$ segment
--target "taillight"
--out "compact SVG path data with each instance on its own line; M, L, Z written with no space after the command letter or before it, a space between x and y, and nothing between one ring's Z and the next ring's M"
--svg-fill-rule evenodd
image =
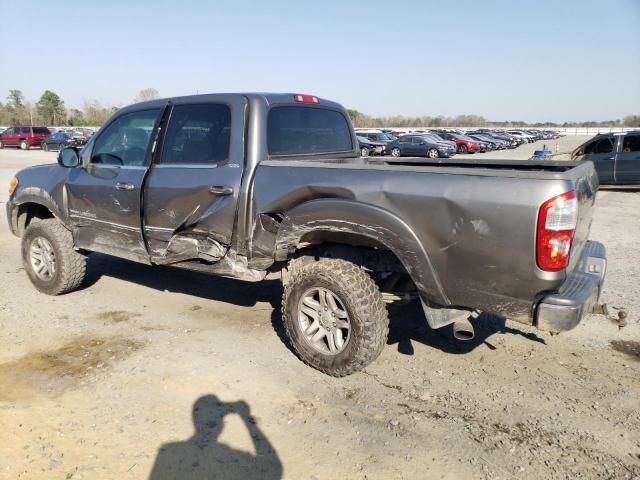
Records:
M319 104L320 102L318 98L314 96L310 95L303 95L297 94L299 95L294 95L294 100L295 102L304 103L308 103Z
M536 260L539 268L546 271L558 271L564 269L568 265L571 245L577 223L578 205L575 191L569 191L544 202L539 209L537 228L536 249Z

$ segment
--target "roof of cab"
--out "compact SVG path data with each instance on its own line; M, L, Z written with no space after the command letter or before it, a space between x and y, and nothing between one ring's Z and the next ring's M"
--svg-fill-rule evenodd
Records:
M338 109L343 109L344 107L336 102L318 97L320 103L316 104L299 103L294 101L294 97L302 94L296 93L272 93L250 92L248 93L215 93L163 98L127 105L121 110L137 110L141 107L162 107L169 101L180 101L180 103L189 102L210 102L218 100L222 97L237 96L260 100L264 102L269 106L278 104L305 105L313 105L326 106Z

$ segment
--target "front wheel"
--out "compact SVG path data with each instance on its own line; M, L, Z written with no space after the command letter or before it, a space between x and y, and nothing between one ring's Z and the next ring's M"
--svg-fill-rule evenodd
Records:
M391 150L391 155L394 157L399 157L401 156L401 152L399 148L395 147Z
M467 153L468 150L466 146L464 145L459 145L458 149L458 153L462 153L461 154Z
M50 218L42 220L36 219L29 224L22 237L22 255L23 265L31 282L40 292L51 295L57 295L69 292L76 289L82 282L85 276L86 266L85 256L75 251L71 232L57 219Z
M0 149L3 149L4 148L4 144L0 139Z
M49 150L48 145L46 142L43 142L42 147L41 145L42 150L47 151Z
M364 368L379 356L386 343L389 323L387 311L380 291L368 273L354 263L339 259L321 259L304 263L294 259L290 265L290 274L284 284L282 314L285 330L295 352L303 362L328 375L339 377L348 375Z
M437 150L438 149L429 149L427 153L427 156L432 159L436 159L439 158L439 154Z
M364 157L368 157L370 152L366 147L362 147L361 150L361 156Z

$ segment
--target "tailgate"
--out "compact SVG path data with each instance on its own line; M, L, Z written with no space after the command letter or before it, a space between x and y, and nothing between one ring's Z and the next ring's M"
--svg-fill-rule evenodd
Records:
M577 264L588 239L591 226L595 203L596 195L599 185L599 180L592 162L584 162L588 164L588 168L575 169L580 171L580 176L575 179L575 189L578 202L578 218L570 255L570 263L566 273L573 271Z

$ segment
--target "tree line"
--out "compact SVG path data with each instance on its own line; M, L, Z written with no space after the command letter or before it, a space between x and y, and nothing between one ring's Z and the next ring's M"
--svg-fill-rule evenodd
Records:
M0 125L21 125L25 124L55 126L100 126L120 107L109 105L103 105L96 100L84 100L82 108L66 108L64 102L59 95L47 89L36 103L26 100L21 90L10 89L5 103L0 102ZM480 115L436 116L409 117L400 115L387 117L373 117L349 108L348 112L355 127L501 127L505 128L518 127L640 127L640 115L630 115L621 119L602 121L569 122L561 123L547 122L529 123L522 121L491 121ZM154 88L147 88L142 90L133 98L133 103L159 98L159 92Z
M52 91L46 89L37 102L28 101L20 89L10 89L5 103L0 101L0 125L35 125L58 126L100 126L121 107L110 105L103 105L96 100L84 100L82 108L66 108L64 102L59 95ZM137 102L159 98L159 92L153 88L148 88L140 91L132 101Z
M504 128L523 127L561 127L565 128L580 127L640 127L640 115L630 115L621 119L602 121L568 122L561 123L549 122L541 122L531 123L516 120L508 121L492 121L477 115L460 115L452 117L434 116L409 117L400 115L387 117L373 117L349 108L348 113L355 127L370 127L374 128L389 127L432 127L436 128L457 127L500 127Z

